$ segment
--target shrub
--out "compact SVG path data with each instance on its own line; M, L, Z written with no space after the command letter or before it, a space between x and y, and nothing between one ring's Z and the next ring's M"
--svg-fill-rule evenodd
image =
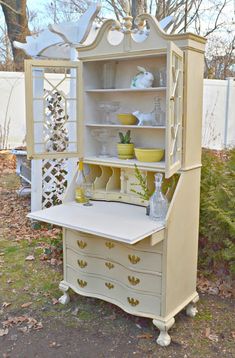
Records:
M199 269L203 270L206 274L213 272L220 275L228 274L231 275L235 273L235 148L225 152L215 152L207 150L203 150L202 161L201 194L200 217L199 261Z

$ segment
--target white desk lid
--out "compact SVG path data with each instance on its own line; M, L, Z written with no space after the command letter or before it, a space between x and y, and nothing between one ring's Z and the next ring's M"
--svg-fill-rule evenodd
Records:
M163 222L152 221L146 214L146 208L128 204L109 202L101 202L95 201L92 206L84 206L75 202L71 202L52 207L47 209L34 212L27 214L29 218L50 223L67 228L108 238L114 240L133 244L161 230L165 227Z

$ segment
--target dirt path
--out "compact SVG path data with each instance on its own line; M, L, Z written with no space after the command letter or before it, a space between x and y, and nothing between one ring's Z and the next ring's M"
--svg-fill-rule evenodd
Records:
M146 357L169 358L173 357L182 358L192 357L199 358L231 358L235 356L235 332L234 301L216 296L201 294L198 306L199 313L194 320L185 316L184 312L177 315L175 324L171 330L172 344L166 348L159 347L155 342L158 332L150 320L129 315L117 307L103 301L79 296L72 293L72 301L66 306L59 305L57 299L60 295L58 284L62 277L62 266L60 256L60 249L61 241L58 229L42 228L38 230L32 230L26 218L26 214L29 209L29 198L18 198L14 190L20 185L12 169L0 169L0 357L9 358L53 357L58 358L72 357L81 358L104 358Z

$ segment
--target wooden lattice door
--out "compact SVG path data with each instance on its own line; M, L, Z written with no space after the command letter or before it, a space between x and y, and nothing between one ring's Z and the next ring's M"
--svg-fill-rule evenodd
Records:
M167 73L168 77L167 82L166 107L166 177L169 178L181 168L182 146L182 112L183 90L183 53L173 42L169 42L168 46L167 63Z
M76 160L79 156L78 123L78 103L77 99L78 85L78 74L79 62L46 60L25 60L26 103L27 137L27 150L28 158L33 160L32 171L32 189L31 206L33 210L49 207L61 203L64 192L66 190L72 169L76 166Z

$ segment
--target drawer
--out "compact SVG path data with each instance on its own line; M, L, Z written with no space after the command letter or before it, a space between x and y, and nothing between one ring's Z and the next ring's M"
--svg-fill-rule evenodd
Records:
M87 255L83 255L76 252L70 249L67 249L66 254L66 259L67 265L71 267L78 272L84 272L101 276L105 277L105 278L117 281L130 288L139 291L144 291L151 292L157 294L161 294L161 285L162 281L161 274L151 273L143 273L135 270L135 271L128 269L116 262L99 258L94 257Z
M130 249L139 251L138 250L150 252L162 253L163 251L163 242L158 243L157 245L151 246L150 243L150 238L148 237L135 244L130 245L123 243L119 243L119 242L103 238L104 237L96 236L94 235L66 229L65 232L66 242L71 244L72 245L74 240L79 240L80 244L80 246L77 242L75 245L76 249L82 249L89 252L90 248L89 246L88 248L88 243L92 243L92 245L94 245L93 240L97 241L98 239L99 241L97 244L98 247L102 246L104 242L110 241L114 244L124 246L127 248L132 248Z
M115 304L119 306L128 312L135 314L146 315L152 317L160 315L160 310L161 302L160 297L148 294L140 293L133 290L127 288L116 281L103 278L100 278L96 276L85 273L80 273L68 267L66 267L67 273L66 273L68 285L77 292L89 296L89 295L100 298Z
M130 245L126 245L118 242L87 234L73 231L69 230L66 230L66 247L74 250L79 253L83 254L87 254L98 257L103 258L104 260L117 262L117 263L133 270L157 272L162 272L162 254L156 251L156 248L151 251L152 246L149 246L149 251L145 251L143 246ZM142 245L146 245L146 243L142 243Z

